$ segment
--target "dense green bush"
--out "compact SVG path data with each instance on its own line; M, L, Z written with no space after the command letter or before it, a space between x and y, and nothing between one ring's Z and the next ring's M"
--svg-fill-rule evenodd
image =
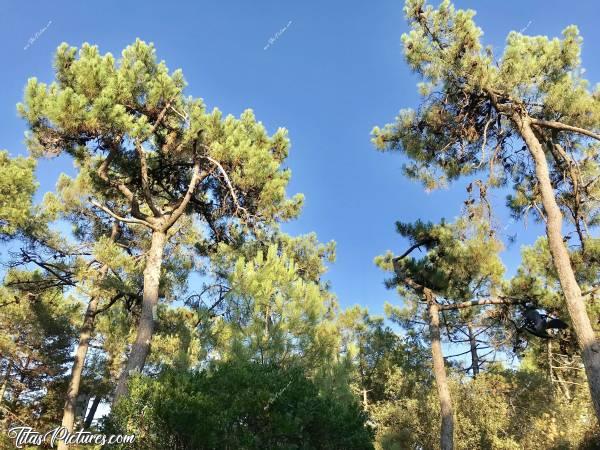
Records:
M365 424L366 418L357 403L345 404L320 393L311 380L307 379L301 369L287 369L251 363L229 363L218 366L214 371L188 372L167 371L157 378L138 377L132 382L129 397L119 402L105 426L107 433L136 433L135 446L127 445L128 449L321 449L372 449L372 434Z

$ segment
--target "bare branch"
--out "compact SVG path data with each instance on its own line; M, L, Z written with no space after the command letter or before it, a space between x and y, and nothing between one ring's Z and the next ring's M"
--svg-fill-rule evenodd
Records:
M569 125L556 121L548 121L534 118L530 118L531 123L539 126L556 130L563 131L568 131L573 132L587 136L596 140L600 141L600 135L586 129Z
M91 204L95 206L108 214L112 217L117 220L125 223L129 223L140 224L148 227L154 230L157 228L150 223L144 220L136 218L126 218L118 215L112 211L107 207L101 204L90 198L89 200Z
M248 211L244 208L240 206L238 199L232 184L228 175L220 163L212 158L208 156L203 157L216 166L222 174L227 185L229 189L234 203L236 207L236 211L239 210L243 211L248 216Z
M500 297L468 301L460 303L454 304L448 304L440 305L439 308L441 310L451 310L462 309L476 306L497 305L518 304L523 301L520 299L505 297L500 296Z
M115 183L110 180L108 173L108 168L115 157L117 152L116 148L113 143L110 149L108 155L99 167L97 171L99 177L108 184L117 188L131 204L131 215L139 220L146 221L147 217L140 212L138 201L132 191L123 183Z
M156 207L153 201L149 186L148 175L148 168L145 149L140 142L136 142L136 150L139 156L140 160L140 167L142 186L144 197L148 206L154 215L154 216L158 218L162 216L162 212Z

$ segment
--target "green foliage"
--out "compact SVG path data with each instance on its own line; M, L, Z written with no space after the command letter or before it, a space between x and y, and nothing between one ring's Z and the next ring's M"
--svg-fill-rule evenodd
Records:
M376 258L375 263L384 270L393 271L395 276L387 282L388 287L403 286L405 278L409 278L430 289L439 295L451 301L471 300L480 293L495 292L505 271L499 256L502 245L490 230L488 223L481 221L473 221L460 217L455 223L448 224L443 221L439 224L417 222L413 224L397 223L397 231L404 237L408 238L410 246L406 254L392 263L394 258L391 252ZM418 248L428 251L423 257L417 258L411 255Z
M0 238L14 235L19 229L27 224L31 216L31 207L32 197L37 187L34 174L35 162L32 158L25 158L21 157L13 158L9 156L7 151L0 151Z
M213 358L250 360L287 366L299 364L312 371L332 363L339 347L335 319L337 308L335 299L321 279L326 270L325 262L334 259L334 243L320 244L314 234L294 238L280 233L260 241L249 241L240 246L220 244L212 259L214 295L209 301L211 282L205 290L205 298L198 298L193 304L197 312L203 338L203 345Z
M384 151L399 151L409 158L405 171L408 177L420 180L429 190L463 176L472 175L487 169L489 173L488 185L497 186L513 180L514 194L509 197L509 204L520 218L530 209L538 212L539 194L527 153L522 145L519 128L511 116L512 112L525 113L534 120L560 120L562 124L594 131L600 129L600 97L597 89L591 91L582 75L580 52L582 40L575 26L566 27L561 38L550 39L545 36L528 36L515 32L509 33L503 54L496 60L490 47L485 47L481 42L482 31L474 22L475 11L469 10L456 10L449 0L444 0L436 9L422 0L408 0L404 6L411 31L402 36L405 58L410 67L425 80L419 85L423 100L418 110L401 110L395 123L373 129L373 142L377 149ZM573 222L596 223L598 214L597 187L593 181L599 174L599 145L580 134L558 134L555 129L540 126L535 129L541 142L548 147L554 188L559 191L558 199Z
M272 365L230 363L217 366L214 371L190 372L167 371L156 379L138 377L132 383L129 397L118 404L106 427L106 433L133 433L137 434L136 443L126 448L147 449L165 448L190 449L268 449L273 448L296 449L372 449L370 432L365 425L365 416L356 404L341 404L319 393L314 384L304 376L301 370L294 368L284 370Z
M71 349L75 335L74 323L80 312L78 304L71 298L63 296L57 289L48 290L40 295L0 286L0 328L2 332L0 336L0 371L2 383L6 382L5 404L16 416L29 425L44 428L56 422L62 410L63 400L66 389L65 377L71 357ZM42 280L39 273L12 270L7 277L6 283ZM9 416L8 420L13 420L15 416Z
M457 376L452 377L450 387L455 404L456 448L468 450L477 448L515 450L526 448L531 450L581 448L592 448L594 441L589 432L594 426L594 417L586 390L579 390L577 398L567 403L558 399L552 392L552 385L541 372L524 370L514 371L493 369L473 379ZM411 375L398 368L391 376L387 386L386 398L373 407L372 417L377 425L377 448L388 450L396 449L417 448L432 450L439 448L438 437L432 430L437 430L439 425L439 410L437 397L429 382L407 382L406 376Z
M57 49L54 66L56 80L48 86L31 77L26 87L24 102L18 105L19 112L29 125L29 146L34 155L67 152L74 157L81 171L76 184L93 187L89 195L109 202L118 214L131 206L131 213L138 218L149 216L171 217L188 189L194 165L199 163L202 171L199 191L187 209L196 211L211 227L216 239L226 230L222 221L245 212L247 220L264 221L285 220L296 216L302 203L301 195L289 200L285 197L285 189L290 177L290 170L281 170L280 165L287 155L289 146L286 130L280 129L270 137L249 109L237 119L232 116L223 117L220 111L207 112L202 100L184 97L183 92L186 84L180 69L170 73L165 63L157 60L153 45L138 40L123 51L118 61L109 53L101 55L97 47L85 43L79 50L64 43ZM125 200L129 205L118 205Z

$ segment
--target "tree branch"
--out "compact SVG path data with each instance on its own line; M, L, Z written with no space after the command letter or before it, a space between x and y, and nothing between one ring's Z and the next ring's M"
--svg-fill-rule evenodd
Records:
M244 208L240 206L238 199L232 184L228 175L220 163L212 158L208 156L203 157L217 167L222 174L230 192L237 211L241 210L248 216L248 211Z
M191 179L186 193L180 201L178 202L179 204L176 209L173 210L169 218L163 226L162 229L164 231L168 230L181 216L185 210L190 201L195 190L199 182L209 174L206 172L200 172L200 164L198 160L194 165Z
M145 150L141 143L136 142L136 150L139 156L140 160L140 167L142 186L144 197L148 206L154 215L154 216L158 218L162 216L162 212L156 207L153 201L149 186L148 177L148 169L146 155Z
M112 217L117 220L125 223L129 223L140 224L148 227L154 230L157 228L150 223L145 220L140 219L136 218L128 218L122 217L118 215L105 206L101 204L90 198L89 200L91 204L95 206L111 216Z
M138 202L133 192L123 183L113 183L108 176L108 168L116 155L117 151L113 143L110 148L109 153L98 169L97 172L101 179L111 186L116 187L125 197L131 204L131 215L136 218L143 221L147 222L147 217L141 213Z
M534 118L530 118L531 123L539 126L556 130L563 131L568 131L573 132L587 136L596 140L600 141L600 135L586 129L569 125L556 121L548 121Z
M513 298L503 297L499 296L501 297L476 300L473 300L455 304L448 304L440 305L439 308L441 310L451 310L462 309L470 307L479 306L494 305L513 304L517 304L522 302L522 300Z

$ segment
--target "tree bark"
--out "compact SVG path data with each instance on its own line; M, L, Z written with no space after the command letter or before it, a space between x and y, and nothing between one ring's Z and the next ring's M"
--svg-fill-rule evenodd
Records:
M65 403L63 413L62 426L72 433L74 428L76 404L79 393L81 378L89 345L90 340L93 334L94 328L95 317L99 301L98 297L95 296L90 299L79 338L79 342L74 360ZM58 444L58 450L66 450L69 446L61 439Z
M479 373L479 361L477 349L477 344L476 339L471 323L467 325L471 356L472 360L472 364L471 369L472 369L473 377L476 378Z
M155 324L155 317L158 304L159 292L159 286L163 255L164 250L167 240L167 236L166 231L158 231L154 230L152 234L151 246L147 258L143 276L144 282L142 306L142 310L138 326L136 340L130 352L125 369L122 372L118 382L113 401L114 406L120 398L127 393L127 385L129 377L133 374L142 370L145 364L146 359L150 351L150 346Z
M62 426L72 433L74 428L76 404L79 393L81 381L81 376L84 368L90 340L93 336L99 299L96 295L90 298L80 333L78 345L73 364L65 402L63 412ZM117 238L121 228L117 222L113 222L110 239L113 243ZM105 279L108 270L108 265L104 264L100 270L99 280ZM69 447L61 439L58 444L58 450L64 450Z
M454 426L453 409L451 396L446 375L440 335L438 306L432 294L428 294L426 289L425 294L428 304L430 334L433 364L433 372L436 383L440 403L441 415L441 422L440 445L441 450L453 450Z
M583 301L580 288L576 280L568 251L563 239L562 228L562 214L556 200L555 193L550 180L548 165L542 145L533 131L529 117L516 113L511 117L520 131L523 138L535 163L536 175L546 216L546 232L553 263L556 270L561 287L563 291L568 312L581 349L592 400L598 420L600 421L600 346L597 341Z
M93 401L89 411L86 417L83 425L84 429L88 429L90 427L93 420L96 412L99 405L102 400L102 396L100 395L96 395Z

